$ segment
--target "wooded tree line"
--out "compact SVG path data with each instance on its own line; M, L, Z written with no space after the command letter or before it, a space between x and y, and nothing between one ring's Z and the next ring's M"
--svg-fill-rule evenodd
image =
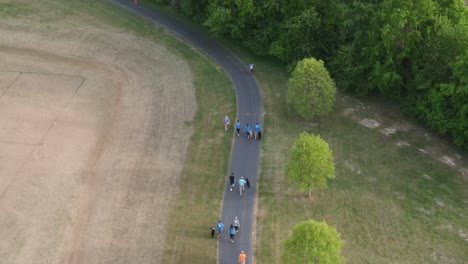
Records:
M462 0L261 0L152 0L158 2L172 2L186 15L209 28L212 32L224 35L237 40L258 55L271 55L291 65L304 58L313 57L324 61L339 89L352 92L363 96L375 93L380 93L400 104L404 112L422 121L439 134L452 136L455 144L468 150L468 12Z

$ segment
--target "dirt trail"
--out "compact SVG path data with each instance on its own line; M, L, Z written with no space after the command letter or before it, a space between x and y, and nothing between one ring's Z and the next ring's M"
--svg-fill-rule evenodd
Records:
M80 28L70 32L66 23L55 25L55 30L45 30L43 24L36 27L11 21L0 25L0 140L0 256L3 263L155 263L162 255L165 223L177 189L176 183L181 171L192 130L184 124L194 118L196 105L190 69L186 63L163 47L127 33L110 29L104 25L100 28L82 21Z

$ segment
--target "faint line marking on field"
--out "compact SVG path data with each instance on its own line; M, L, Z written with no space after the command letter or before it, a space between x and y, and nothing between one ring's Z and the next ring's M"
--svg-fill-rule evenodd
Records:
M42 144L40 143L30 143L18 142L8 141L4 141L0 140L0 143L9 144L17 145L32 146L37 146Z
M18 73L18 74L14 80L13 79L12 83L7 86L7 90L6 88L0 96L0 98L3 97L4 93L5 95L6 93L18 79L19 77L22 73L23 72L11 71L1 71L4 72L13 72Z
M26 164L31 158L32 154L39 148L37 147L42 146L45 139L51 130L55 125L57 121L62 115L64 111L68 106L70 102L74 97L82 86L86 80L86 77L76 75L58 74L49 73L31 72L19 72L18 76L6 90L8 90L16 81L22 73L33 74L52 75L57 76L74 77L82 79L80 83L77 87L73 93L68 99L65 104L60 111L47 130L41 138L37 144L30 144L34 146L34 147L28 154L24 161L16 172L14 176L7 185L5 189L0 196L0 200L2 200L6 193L9 189L11 185L16 179L19 174ZM5 92L1 95L5 94ZM12 72L14 71L9 71Z

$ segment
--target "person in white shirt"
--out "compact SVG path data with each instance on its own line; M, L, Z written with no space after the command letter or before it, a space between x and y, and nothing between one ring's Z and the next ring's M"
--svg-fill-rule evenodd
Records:
M230 121L228 116L225 116L224 121L224 125L225 131L227 131L230 124Z
M240 225L240 223L237 216L236 216L234 220L234 225L233 223L236 233L238 233Z
M254 71L254 64L252 63L248 65L250 66L249 67L250 75L253 75Z

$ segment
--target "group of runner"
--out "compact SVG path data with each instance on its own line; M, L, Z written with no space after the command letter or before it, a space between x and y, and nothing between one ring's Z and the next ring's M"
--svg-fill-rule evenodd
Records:
M247 123L244 129L244 132L249 140L252 138L260 140L262 135L261 127L258 122L252 127ZM239 232L240 224L238 217L236 216L233 221L229 228L228 232L230 237L230 242L234 244L234 236ZM239 193L241 197L244 194L245 190L250 188L250 182L248 178L241 176L238 181L239 189ZM218 233L218 239L221 240L221 236L223 232L224 228L224 224L220 219L216 225ZM233 172L229 177L229 186L231 193L235 186L235 177ZM246 262L247 256L244 251L241 251L238 258L238 262L241 264L245 264ZM242 125L238 119L235 125L237 136L239 137L241 133ZM228 116L225 116L224 120L224 126L225 132L227 132L230 124L230 120ZM249 68L250 74L253 75L253 70L254 65L250 63ZM214 237L215 232L215 228L213 226L211 229L211 237Z
M239 232L240 224L238 217L236 216L233 220L229 227L228 231L231 243L234 243L234 239L235 235ZM250 189L250 182L248 178L241 176L237 182L239 186L239 193L241 197L247 189ZM218 239L220 240L225 227L224 223L220 220L216 223L216 228L218 232ZM235 177L233 172L228 178L229 180L229 186L231 193L235 187L236 181ZM240 254L238 260L240 264L245 264L246 259L247 257L243 250ZM215 234L215 229L213 226L211 229L211 237L213 238Z
M234 243L234 237L239 231L240 223L237 216L236 216L233 221L233 222L230 226L228 231L230 236L230 239L231 243ZM218 232L218 239L221 240L221 235L224 229L224 224L220 219L217 224L216 224ZM212 232L211 234L213 238L214 236L214 228L212 228Z
M237 216L236 216L233 221L233 222L230 226L228 232L229 232L230 238L231 243L234 243L234 236L239 232L240 224L240 223ZM223 231L225 226L223 222L220 219L216 225L218 232L218 239L221 240L221 235ZM238 261L240 264L245 264L246 259L247 257L243 250L241 252L239 256ZM211 229L211 236L213 239L215 232L215 230L213 226Z
M244 133L246 134L247 138L247 139L251 139L260 140L262 135L262 132L260 124L258 122L252 127L247 123L244 129ZM240 136L242 127L241 123L238 119L235 125L236 131L237 136ZM224 120L224 126L225 132L227 132L229 128L230 122L229 116L225 116Z

